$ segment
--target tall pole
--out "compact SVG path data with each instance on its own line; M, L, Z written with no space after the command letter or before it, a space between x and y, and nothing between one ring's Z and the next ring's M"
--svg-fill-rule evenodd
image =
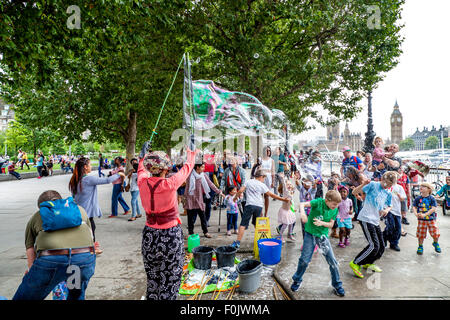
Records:
M365 134L366 138L365 139L365 143L363 149L364 152L368 152L372 153L374 148L373 141L376 134L373 130L372 108L372 92L370 89L368 92L368 116L367 131Z

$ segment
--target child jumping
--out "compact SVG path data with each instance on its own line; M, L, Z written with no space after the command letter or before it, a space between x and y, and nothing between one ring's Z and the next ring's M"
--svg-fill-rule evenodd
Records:
M391 209L392 193L388 190L394 183L397 179L397 175L392 172L386 172L382 177L380 182L366 180L359 186L354 189L353 194L357 195L361 195L365 194L365 199L361 210L358 216L363 232L369 244L350 262L350 266L354 273L359 278L365 278L361 271L361 266L376 272L383 272L380 268L373 263L384 254L385 246L383 236L379 224L380 220L380 216L386 216Z
M238 202L241 200L234 201L233 197L235 196L237 192L237 188L234 186L232 186L228 188L227 193L228 193L224 200L224 204L226 205L227 211L227 231L226 235L231 237L231 230L234 229L234 234L237 234L237 230L238 210Z
M339 228L339 242L338 247L344 248L350 245L350 241L349 241L351 229L353 228L352 219L353 207L351 199L348 198L348 194L349 192L347 186L339 186L339 192L341 196L342 200L338 207L337 224Z
M338 206L342 199L338 191L331 190L326 193L325 199L318 198L308 202L300 204L301 221L305 224L305 232L302 252L298 264L297 270L292 278L293 282L291 286L292 291L298 291L301 285L303 276L311 260L314 251L314 247L318 245L322 252L329 266L334 293L339 296L343 297L345 292L340 279L338 263L335 258L333 252L328 236L329 230L333 225L338 213ZM308 217L305 213L305 208L312 208Z
M439 230L436 224L436 212L437 204L435 198L431 195L433 188L431 184L425 182L420 184L420 191L421 195L417 197L414 201L413 208L414 213L418 219L418 223L416 236L417 236L419 245L417 250L417 254L422 255L423 253L423 242L426 237L427 233L427 229L433 239L433 245L437 253L441 253L441 249L438 242L440 235Z
M293 230L296 219L295 213L291 209L292 201L292 197L294 193L294 187L289 180L290 179L285 178L279 188L278 192L284 196L282 197L289 199L289 202L283 202L278 212L278 223L281 224L279 231L282 243L286 242L283 236L284 231L288 228L288 239L291 241L296 241L296 239L293 235Z

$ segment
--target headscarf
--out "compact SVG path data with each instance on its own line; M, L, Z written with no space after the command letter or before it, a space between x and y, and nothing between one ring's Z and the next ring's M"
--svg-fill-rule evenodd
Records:
M160 175L163 170L168 170L173 166L172 163L170 159L166 153L162 151L153 151L145 156L143 163L145 168L154 176L156 176Z

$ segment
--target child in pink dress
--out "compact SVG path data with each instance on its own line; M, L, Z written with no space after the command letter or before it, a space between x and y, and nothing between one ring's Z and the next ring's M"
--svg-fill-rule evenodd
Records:
M349 240L350 236L350 232L353 227L352 222L352 212L353 214L352 201L348 197L349 191L346 186L339 186L338 190L341 196L342 200L338 207L338 213L336 221L339 228L339 247L344 248L350 244Z
M284 178L282 183L279 188L280 195L282 193L283 197L291 200L291 201L287 202L283 202L278 212L278 223L281 224L280 233L281 242L285 243L286 242L283 238L283 234L287 227L288 230L288 238L291 242L296 240L293 234L293 230L296 219L295 213L291 209L292 202L292 197L294 193L294 187L289 180L290 179Z

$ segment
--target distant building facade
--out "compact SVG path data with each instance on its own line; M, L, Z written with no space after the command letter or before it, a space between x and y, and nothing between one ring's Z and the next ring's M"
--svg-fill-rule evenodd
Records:
M360 133L351 133L347 122L343 133L340 133L340 125L339 123L333 126L327 126L327 135L326 140L319 141L318 146L317 146L320 150L327 151L340 151L343 146L348 146L355 152L362 149L363 143L364 143Z
M391 135L390 142L392 143L399 144L403 139L403 118L401 113L399 109L399 106L396 99L393 111L390 118L391 124Z
M426 126L421 132L417 127L416 132L415 132L409 137L414 140L415 146L415 150L425 150L425 140L431 136L434 136L438 138L439 142L439 148L443 147L442 146L441 142L441 137L445 139L449 137L449 129L450 127L445 127L441 125L439 129L435 128L433 125L430 131Z
M4 131L8 128L8 123L14 120L14 112L11 105L7 104L2 100L0 98L0 131Z

